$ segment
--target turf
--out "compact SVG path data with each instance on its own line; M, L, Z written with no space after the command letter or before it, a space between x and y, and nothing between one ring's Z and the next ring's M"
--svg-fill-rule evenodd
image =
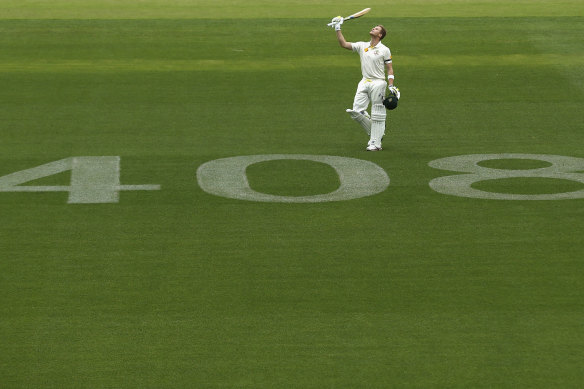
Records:
M99 1L2 1L0 36L0 176L74 156L121 156L121 184L160 184L159 191L123 191L117 204L67 204L67 193L0 193L0 386L13 388L178 387L320 388L425 387L579 387L584 379L580 363L584 360L582 261L583 200L517 201L483 200L440 194L429 188L431 179L460 173L430 168L432 160L467 154L545 154L584 158L581 105L584 101L583 11L577 1L399 1L391 7L372 1L373 13L342 28L348 40L365 40L371 23L386 24L402 100L390 115L383 153L365 153L366 136L346 115L360 76L357 56L340 48L324 25L334 14L359 10L350 2L268 1L161 2ZM392 183L378 195L347 201L307 204L267 203L229 199L205 193L197 184L196 169L207 161L228 157L263 154L331 155L371 161L385 169ZM250 184L257 191L284 196L307 196L334 191L340 179L329 165L310 161L284 160L252 164L247 171ZM472 187L491 192L529 194L582 191L584 184L569 180L540 177L481 181ZM549 166L538 160L503 159L481 162L484 168L526 170ZM68 185L70 171L26 183L30 185Z

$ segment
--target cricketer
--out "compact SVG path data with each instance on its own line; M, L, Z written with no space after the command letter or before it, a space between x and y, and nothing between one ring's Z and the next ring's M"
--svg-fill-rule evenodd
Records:
M382 151L382 140L385 134L386 110L383 104L386 87L389 87L390 93L400 93L394 85L394 74L390 49L380 41L388 34L382 25L378 25L369 30L370 42L359 41L354 43L346 41L341 31L341 26L345 20L341 17L336 17L331 20L331 25L336 31L336 35L340 46L359 54L361 63L362 79L358 85L352 108L345 111L363 127L369 136L369 141L366 148L367 151ZM366 110L371 102L371 116Z

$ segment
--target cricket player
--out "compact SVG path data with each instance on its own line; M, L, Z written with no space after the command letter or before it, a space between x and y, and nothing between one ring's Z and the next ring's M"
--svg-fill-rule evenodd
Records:
M381 25L374 26L369 32L370 42L347 42L341 31L343 17L335 17L331 22L336 31L337 38L340 46L359 54L361 63L362 79L358 85L352 108L345 111L365 129L370 138L366 150L371 151L382 151L382 139L385 133L386 110L383 104L386 87L392 92L397 93L399 92L394 85L394 74L390 49L380 41L386 36L386 29ZM371 116L366 110L371 102Z

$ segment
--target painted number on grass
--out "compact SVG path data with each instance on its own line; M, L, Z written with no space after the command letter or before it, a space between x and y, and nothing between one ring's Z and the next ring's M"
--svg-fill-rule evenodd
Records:
M69 192L68 203L118 203L118 192L124 190L160 190L160 185L120 185L120 156L100 156L98 157L73 157L60 160L0 177L0 192ZM61 173L71 171L70 186L27 186L21 185L28 182Z
M306 155L278 155L269 155L240 156L214 160L201 165L197 171L198 183L203 190L211 194L223 197L260 202L309 203L341 201L370 196L384 191L388 186L390 181L388 176L382 168L371 162L358 159L334 156ZM308 160L327 164L334 168L340 178L340 187L331 193L308 196L281 196L262 193L253 190L249 185L246 174L246 167L259 162L279 160L283 159L294 160Z
M197 171L198 185L207 193L228 198L259 202L302 203L313 203L350 200L374 195L385 191L391 180L381 167L369 161L345 157L313 155L290 155L277 154L269 155L239 156L209 161L200 166ZM502 200L556 200L584 198L584 189L567 192L548 194L518 194L489 192L471 187L476 183L489 180L521 178L546 178L568 180L584 184L584 158L536 154L478 154L448 157L431 161L429 167L463 173L435 178L428 185L435 191L443 194L471 198ZM118 203L120 191L159 190L161 185L120 185L120 156L86 156L67 158L0 177L0 192L69 192L68 204ZM308 196L281 196L257 192L250 187L246 174L247 167L256 163L283 159L292 160L308 160L327 164L335 170L340 180L340 187L330 193ZM479 166L484 161L509 159L532 160L547 162L550 166L533 169L499 169ZM61 173L71 171L70 184L58 186L38 185L23 185L39 179Z
M584 158L571 157L554 155L528 154L478 154L474 155L465 155L443 158L429 162L429 166L437 169L468 173L435 178L428 183L432 189L440 193L456 196L485 199L506 200L556 200L584 198L584 190L550 194L513 194L489 192L471 188L471 184L486 180L517 178L547 178L571 180L584 184ZM551 166L534 169L513 170L509 169L497 169L484 167L477 165L481 162L496 159L523 159L544 161L551 164Z

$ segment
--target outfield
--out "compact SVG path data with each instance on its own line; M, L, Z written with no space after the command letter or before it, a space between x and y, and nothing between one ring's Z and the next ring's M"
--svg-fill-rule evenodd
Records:
M119 0L3 0L0 4L0 346L0 387L24 388L578 388L584 380L584 303L582 234L584 230L584 74L584 10L579 0L378 1L361 4L347 1L269 0ZM396 82L402 93L399 107L390 113L383 152L367 153L365 133L346 115L360 77L358 56L338 47L333 30L325 28L331 18L369 6L371 13L342 27L348 41L366 40L370 27L381 22L390 32L384 43L392 49ZM244 173L230 174L245 164L250 190L235 190ZM350 199L331 194L341 185ZM374 172L381 181L363 180Z

